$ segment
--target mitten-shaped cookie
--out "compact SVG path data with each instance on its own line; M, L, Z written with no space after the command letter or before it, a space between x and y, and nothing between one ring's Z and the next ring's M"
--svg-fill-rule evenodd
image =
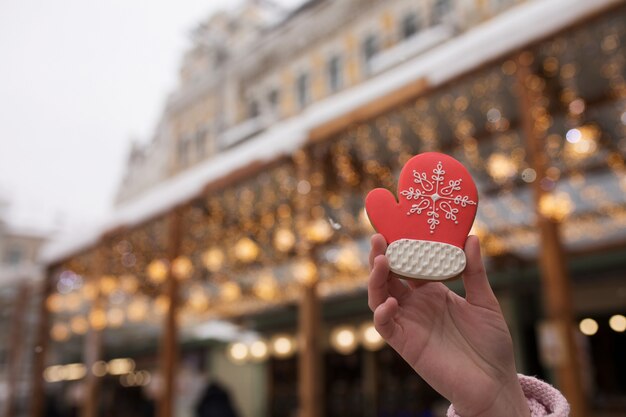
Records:
M406 163L401 172L398 184L398 202L392 193L385 189L377 188L368 193L365 203L367 214L374 228L383 235L388 244L386 254L392 271L405 277L430 280L444 280L457 276L464 270L466 263L463 247L476 215L478 199L477 189L467 169L458 161L447 155L434 152L428 152L413 157Z

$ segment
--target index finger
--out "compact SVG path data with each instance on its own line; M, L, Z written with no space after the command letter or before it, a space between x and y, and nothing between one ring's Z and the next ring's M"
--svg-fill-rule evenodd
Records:
M379 255L385 254L387 248L387 244L385 238L380 234L374 234L371 238L371 248L369 256L369 260L370 270L374 268L374 259Z

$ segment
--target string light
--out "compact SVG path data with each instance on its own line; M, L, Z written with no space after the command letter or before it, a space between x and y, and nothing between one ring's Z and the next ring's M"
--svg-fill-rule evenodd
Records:
M330 337L330 343L333 348L338 352L342 354L349 354L355 351L357 347L357 341L356 332L354 328L350 326L341 326L332 330Z
M177 279L182 280L186 280L192 275L193 271L193 265L191 261L188 257L184 256L180 256L172 261L172 273Z
M295 340L291 336L284 334L273 336L271 343L271 351L274 356L280 359L290 358L295 352L296 348Z
M236 244L234 250L235 255L238 260L244 263L249 263L257 259L260 251L258 245L253 241L249 238L245 237L239 240Z
M626 330L626 317L623 315L617 314L619 315L613 315L609 320L609 324L610 328L616 332L625 332Z
M381 349L385 345L385 341L375 328L373 323L368 322L361 325L359 332L360 336L360 340L366 350L375 351Z
M584 318L586 319L581 320L579 324L579 328L582 333L588 336L591 336L596 334L599 328L597 321L593 319L589 318Z
M160 284L166 280L169 268L167 262L160 259L156 259L151 262L148 266L147 271L148 276L151 281L156 284Z
M223 264L225 256L222 250L218 248L210 248L205 251L202 256L202 260L204 265L209 271L214 272L219 271Z
M241 342L237 342L228 346L227 350L227 354L230 360L237 364L241 364L245 362L249 355L249 350L247 345Z

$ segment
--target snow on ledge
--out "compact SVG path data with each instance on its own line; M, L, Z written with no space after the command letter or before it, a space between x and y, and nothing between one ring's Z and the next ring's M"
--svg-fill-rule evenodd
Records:
M254 162L270 161L282 155L288 155L302 146L307 140L309 131L357 108L393 92L419 79L425 79L430 87L440 85L453 78L476 68L482 64L557 32L590 14L597 12L609 6L619 4L622 0L601 0L573 2L569 0L531 0L514 7L462 34L416 57L355 87L313 104L300 114L277 124L238 146L225 151L201 164L163 182L129 203L116 209L106 221L88 230L82 230L65 239L55 241L43 248L40 259L46 264L58 262L96 243L104 233L117 227L133 225L163 213L199 194L206 185Z

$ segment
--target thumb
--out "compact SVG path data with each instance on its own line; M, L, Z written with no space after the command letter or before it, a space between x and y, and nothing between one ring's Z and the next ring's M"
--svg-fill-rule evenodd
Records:
M465 252L467 261L467 265L463 274L463 279L466 295L466 299L470 304L490 309L499 309L499 305L494 293L489 283L481 256L479 241L478 237L472 235L467 238L465 246Z

